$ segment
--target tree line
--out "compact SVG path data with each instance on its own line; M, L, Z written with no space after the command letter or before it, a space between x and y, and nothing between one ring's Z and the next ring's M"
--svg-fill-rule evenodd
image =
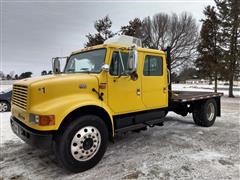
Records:
M29 78L33 76L31 75L34 73L27 71L29 72L24 72L19 75L14 73L16 72L12 71L10 73L6 74L4 74L1 70L0 73L0 79L3 80L20 80L25 78ZM50 69L49 71L43 70L41 73L42 77L44 75L48 75L52 74L52 72Z
M174 13L170 15L165 13L160 13L141 19L137 17L129 21L128 24L120 27L119 31L115 32L111 32L112 22L108 15L103 18L95 21L94 26L96 33L86 35L87 41L85 47L101 44L107 39L117 34L126 35L137 37L142 39L143 47L162 50L169 46L171 47L172 68L173 72L172 77L176 77L181 74L179 72L190 69L189 72L194 73L194 77L203 78L207 78L211 81L214 81L215 93L217 90L217 80L225 80L229 81L229 97L234 97L233 92L233 81L240 77L239 72L240 50L240 2L237 0L215 0L215 6L208 6L203 10L204 18L202 21L200 33L196 21L191 14L184 12L178 15ZM190 73L182 73L186 75Z
M16 75L14 71L9 72L11 73L5 74L1 71L0 72L0 79L3 80L18 80L31 77L33 73L28 71L29 72L24 72L18 75L17 73Z

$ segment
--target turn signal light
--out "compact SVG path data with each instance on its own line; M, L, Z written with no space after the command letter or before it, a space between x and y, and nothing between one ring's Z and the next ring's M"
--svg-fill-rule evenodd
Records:
M99 89L106 89L106 83L100 83L99 85Z
M53 115L39 115L39 124L38 122L39 126L44 126L55 125L55 116Z
M29 119L30 123L35 124L41 126L48 126L55 125L55 116L53 115L40 115L30 114L30 115Z

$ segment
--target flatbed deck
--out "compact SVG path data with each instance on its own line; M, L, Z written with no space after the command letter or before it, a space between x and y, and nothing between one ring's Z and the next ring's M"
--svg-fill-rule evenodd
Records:
M204 92L188 91L173 91L172 93L171 100L174 102L186 102L199 100L204 99L208 99L212 97L218 97L223 96L223 93L208 92Z

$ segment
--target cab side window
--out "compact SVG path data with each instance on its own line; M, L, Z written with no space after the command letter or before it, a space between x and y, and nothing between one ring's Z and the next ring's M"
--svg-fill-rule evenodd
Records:
M129 53L127 52L121 52L122 62L123 60L123 66L122 64L120 56L120 53L118 51L114 51L112 55L112 58L110 66L110 71L109 71L111 75L116 76L123 74L124 74L123 67L124 66L125 71L127 68L127 63L129 55Z
M144 66L143 75L146 76L159 76L163 75L163 61L161 57L160 56L156 56L148 55L146 57L145 55Z

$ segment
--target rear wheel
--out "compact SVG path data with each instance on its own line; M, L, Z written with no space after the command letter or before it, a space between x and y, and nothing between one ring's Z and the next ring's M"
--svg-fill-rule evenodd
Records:
M200 104L199 106L195 106L193 113L193 119L195 123L196 124L200 126L207 127L209 127L213 125L215 121L217 112L217 107L215 99L210 99Z
M55 143L55 148L56 156L60 164L68 170L74 172L81 172L89 169L96 165L101 159L106 151L108 138L108 131L106 126L102 119L97 116L93 115L86 115L77 119L69 125L63 133L56 138Z

